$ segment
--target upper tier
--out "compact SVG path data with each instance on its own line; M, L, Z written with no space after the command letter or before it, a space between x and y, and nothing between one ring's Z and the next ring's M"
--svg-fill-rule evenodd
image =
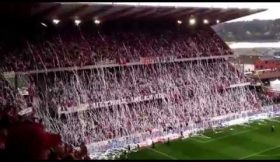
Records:
M221 56L227 56L232 54L229 48L219 36L210 28L205 28L197 29L193 31L182 28L157 26L155 27L142 25L135 28L129 28L125 29L121 27L119 29L115 28L108 30L104 28L96 30L90 28L89 30L78 28L71 29L56 33L49 32L42 35L36 35L36 39L28 39L24 37L19 42L20 45L11 44L11 48L2 43L0 51L2 55L2 59L0 60L2 71L19 71L38 70L76 66L81 67L91 65L122 64L139 62L145 64L152 62L155 59L167 59L173 61L177 59L194 58Z

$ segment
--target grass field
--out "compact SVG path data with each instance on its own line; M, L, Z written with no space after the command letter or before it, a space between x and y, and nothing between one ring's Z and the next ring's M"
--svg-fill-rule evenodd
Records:
M173 141L168 144L167 143L161 144L156 144L154 149L150 148L147 148L134 152L122 156L121 159L175 159L173 160L180 159L243 159L247 160L254 159L280 159L280 119L279 118L275 119L270 119L258 121L255 121L249 124L237 125L226 128L219 130L215 130L218 132L208 131L203 134L184 139L180 139ZM275 126L275 130L273 133L270 129L273 124Z

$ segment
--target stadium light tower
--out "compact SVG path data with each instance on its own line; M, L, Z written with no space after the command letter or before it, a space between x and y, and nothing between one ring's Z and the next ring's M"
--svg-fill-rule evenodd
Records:
M95 18L94 23L98 25L99 24L101 23L100 20L96 19Z
M178 25L179 24L182 24L182 21L181 20L177 20Z
M79 25L81 22L81 20L77 19L75 19L74 22L76 25L76 26L80 26Z
M204 24L208 24L209 23L208 19L204 19L203 22Z
M189 20L189 24L192 26L196 24L196 19L194 18L190 18Z
M61 21L58 19L53 19L52 22L56 25Z

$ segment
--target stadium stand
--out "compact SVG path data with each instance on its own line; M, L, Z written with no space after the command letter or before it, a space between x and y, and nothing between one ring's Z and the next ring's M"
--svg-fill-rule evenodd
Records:
M105 152L126 147L171 134L184 134L183 132L213 127L218 118L243 112L256 113L264 111L258 97L257 91L246 86L249 80L230 65L226 58L232 56L232 52L222 39L210 27L214 22L204 25L199 23L194 27L187 27L182 24L177 24L175 20L155 22L142 20L148 19L150 10L154 7L146 7L141 8L146 11L146 16L137 15L130 21L112 21L104 22L101 26L93 28L89 24L82 26L63 26L59 29L44 29L43 34L36 35L36 38L25 36L20 39L18 44L8 44L2 41L0 50L3 55L1 61L1 72L15 72L15 82L18 82L19 75L25 75L28 83L25 93L20 93L17 87L12 88L3 76L0 85L0 105L2 111L13 110L18 119L29 114L28 119L38 119L42 121L39 126L32 120L34 131L39 134L38 143L42 143L43 152L36 148L30 147L31 151L24 154L13 147L15 141L22 142L15 132L29 129L32 135L32 130L29 125L15 125L9 134L5 143L6 151L13 153L17 153L22 157L27 156L31 159L89 159L88 155L96 154L100 156ZM190 11L201 14L197 18L202 18L202 13L211 13L224 21L260 11L241 10L235 9L225 11L216 9L187 8L180 14L181 10L157 7L157 10L163 10L171 15L165 17L174 17L173 13L177 13L182 16L190 15ZM130 11L131 7L96 5L99 15L104 10L108 13L114 14L119 13L115 17L125 17L127 12L134 12L135 8ZM53 146L45 146L44 131L52 134ZM163 17L160 13L151 17ZM52 9L57 7L56 3L53 3ZM237 15L229 13L240 11ZM123 13L116 12L118 7ZM103 19L111 16L104 14ZM142 17L141 21L135 18Z

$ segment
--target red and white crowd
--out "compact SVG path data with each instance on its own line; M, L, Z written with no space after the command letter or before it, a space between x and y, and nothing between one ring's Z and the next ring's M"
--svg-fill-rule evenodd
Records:
M248 110L258 111L262 109L256 90L245 87L229 88L231 84L235 84L247 82L247 78L234 69L225 59L209 60L182 62L177 62L115 67L52 73L34 74L28 76L30 80L29 95L32 99L27 103L32 105L34 113L41 119L47 130L61 135L62 141L75 146L126 136L139 133L148 132L155 129L165 132L171 130L180 132L196 125L206 123L212 118L232 113L238 113ZM200 29L195 32L187 32L183 30L171 30L158 28L153 30L144 29L121 31L99 31L91 32L81 30L59 35L55 34L42 41L25 40L23 46L7 52L5 48L1 48L4 52L1 62L1 71L23 71L54 68L100 64L107 60L121 63L137 61L144 57L166 57L173 56L177 58L185 58L220 55L228 55L232 54L224 42L210 29ZM11 104L21 106L27 99L21 97L10 88L5 86L3 81L0 93L0 105L3 109ZM93 103L127 99L129 102L134 99L157 94L164 94L162 98L156 98L139 102L130 102L114 105L93 107ZM57 113L59 108L67 112L69 107L79 109L83 105L88 105L85 110L61 115Z
M226 61L216 61L211 62L205 61L161 64L143 65L127 67L113 68L106 68L89 71L76 72L56 75L52 81L48 81L43 84L48 86L46 91L40 90L38 96L42 96L41 102L49 108L58 111L56 107L61 106L66 112L69 107L79 109L82 104L88 104L87 110L62 115L60 119L56 119L47 122L50 129L60 132L64 140L77 145L84 141L91 143L148 131L154 129L164 130L173 129L181 130L188 129L189 125L202 123L207 121L214 117L225 115L231 113L237 113L248 110L260 110L261 106L258 100L256 91L251 90L247 87L229 88L229 85L239 83L245 82L246 78L235 71L231 67ZM130 102L97 108L90 106L96 102L103 102L130 98L141 97L158 93L166 95L162 98L134 103ZM48 113L40 112L43 118L47 119L52 117ZM48 75L42 75L43 80L47 80Z
M2 58L0 61L2 71L16 71L39 70L53 68L91 65L102 64L106 62L120 63L135 62L139 62L141 57L143 58L166 57L173 56L177 58L187 58L207 56L213 56L228 55L232 54L223 41L223 40L218 37L214 31L210 30L200 30L194 33L189 33L185 30L181 31L175 31L171 29L161 28L155 29L134 29L123 31L98 31L76 30L59 34L55 34L48 37L45 36L38 40L29 39L24 40L21 46L9 50L6 48L0 48ZM2 46L6 45L3 42Z

